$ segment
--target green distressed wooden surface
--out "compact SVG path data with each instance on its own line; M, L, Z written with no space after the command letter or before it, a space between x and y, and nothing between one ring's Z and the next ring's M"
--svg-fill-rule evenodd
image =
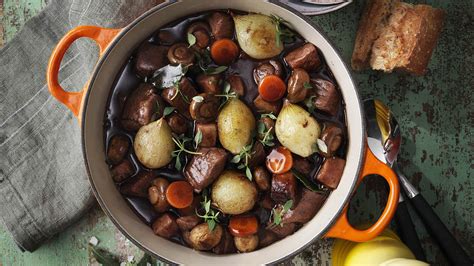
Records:
M474 110L472 102L472 93L474 85L474 48L473 44L474 36L474 4L473 0L433 1L411 1L419 3L428 3L447 10L446 25L432 59L426 77L414 77L401 74L385 74L369 71L353 74L362 97L378 97L390 105L400 122L404 138L400 161L407 176L420 190L442 219L472 256L474 251L473 182L470 178L474 168ZM6 231L0 227L0 265L80 265L93 264L88 255L87 243L92 235L100 240L99 246L106 248L118 254L125 260L128 255L134 255L137 259L143 254L117 230L97 206L79 222L46 243L34 253L23 253L19 251ZM358 21L365 1L356 1L348 7L328 15L313 18L316 23L322 27L340 50L345 61L349 62ZM0 46L12 39L27 19L36 14L45 4L45 0L0 0ZM369 178L363 184L352 201L350 214L351 220L357 223L375 220L385 199L384 184L379 178ZM330 264L330 239L315 243L297 256L289 260L284 264ZM429 261L438 265L446 265L446 260L421 225L420 221L415 215L414 219Z

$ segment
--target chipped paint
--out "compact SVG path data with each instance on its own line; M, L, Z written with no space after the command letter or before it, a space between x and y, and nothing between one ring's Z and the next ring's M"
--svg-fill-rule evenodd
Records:
M471 138L474 134L474 112L472 94L474 79L474 58L473 33L465 29L474 29L474 2L470 0L446 1L428 0L418 2L425 2L447 10L448 15L446 25L429 66L429 72L423 77L413 77L398 73L386 74L370 71L354 74L354 79L362 97L376 97L386 102L392 109L401 125L403 136L403 145L399 161L406 175L422 193L458 239L471 253L474 249L473 183L470 179L474 169L474 142ZM0 227L0 265L82 265L88 262L87 243L93 235L100 240L99 245L120 255L124 260L131 255L139 259L143 254L116 229L97 206L82 220L48 242L33 254L20 252L4 229ZM355 1L350 6L333 13L313 19L327 34L340 51L344 60L349 63L358 20L365 1ZM369 178L364 183L352 201L349 219L355 223L375 221L386 199L385 184L380 178ZM27 19L37 13L45 4L45 0L0 0L0 47L6 41L11 40ZM296 256L281 264L284 265L329 265L332 240L323 240L313 244ZM439 265L447 265L446 259L429 236L416 215L412 215L429 261Z

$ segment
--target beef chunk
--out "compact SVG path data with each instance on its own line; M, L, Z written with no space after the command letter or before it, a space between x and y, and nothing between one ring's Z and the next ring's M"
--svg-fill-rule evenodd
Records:
M183 216L177 219L176 222L178 226L181 231L189 231L201 222L201 218L196 215L191 215L187 216Z
M230 84L231 90L232 91L236 93L236 94L240 96L244 96L245 92L245 85L241 77L235 74L234 75L230 75L227 79L228 83Z
M317 49L314 45L310 43L306 43L306 44L292 51L285 56L285 60L292 69L301 68L309 72L316 70L321 64L321 62L318 54Z
M341 97L339 92L333 83L329 81L321 79L312 79L311 82L315 90L316 96L313 101L314 107L318 109L328 113L334 116L337 114L339 108Z
M314 216L319 210L322 206L326 199L326 195L312 191L307 189L303 189L301 198L297 205L284 214L282 221L284 223L299 223L303 224L311 220Z
M235 253L236 251L234 240L233 236L225 229L223 232L222 237L218 245L213 248L212 251L217 254L226 254Z
M149 84L143 83L129 95L127 99L123 110L121 119L121 123L124 129L131 131L136 131L141 127L150 123L159 118L163 115L164 103L161 98L155 91L154 87Z
M332 123L326 123L324 129L321 134L321 140L323 140L327 147L327 152L321 151L321 152L325 157L329 157L333 156L340 146L343 140L343 133L342 129L338 126Z
M271 231L273 233L278 237L281 238L283 238L294 233L297 229L297 225L294 223L283 223L279 225L274 225L267 227L267 230Z
M108 147L107 155L107 159L110 163L114 165L119 163L123 160L129 149L130 144L129 140L126 136L122 135L114 135L110 140Z
M221 93L221 89L219 85L221 80L221 76L217 74L213 74L207 75L203 73L204 74L199 74L196 79L196 82L203 92L215 94L217 94Z
M172 131L178 135L180 135L186 133L188 128L186 119L182 116L176 113L174 113L166 117L166 119Z
M277 203L283 204L289 200L293 200L293 204L296 204L298 199L298 187L297 180L291 172L287 172L282 174L274 174L272 179L271 190L271 198Z
M211 31L215 39L217 40L225 38L231 39L233 37L234 33L234 25L233 18L228 14L227 14L220 12L213 12L210 16L208 20L209 24L211 28Z
M270 113L270 112L276 115L278 115L278 114L281 109L282 105L282 101L271 102L265 101L259 94L255 99L253 103L256 108L258 112Z
M270 245L271 244L272 244L278 240L278 236L273 232L269 230L266 229L262 231L259 234L259 248L262 248Z
M263 163L265 160L266 156L263 144L262 144L259 142L255 142L252 148L248 165L251 168L253 168L259 165L263 164Z
M316 180L321 183L327 187L332 189L336 189L339 183L342 176L345 165L345 160L337 157L332 157L334 158L329 158L325 160L320 170L316 175Z
M150 77L155 71L168 64L167 54L168 52L168 47L164 46L159 46L146 42L144 42L139 48L135 58L135 73L143 78Z
M196 126L196 135L198 131L201 131L202 137L202 139L199 145L199 147L214 147L216 146L217 138L217 126L215 123L205 124L197 123Z
M168 239L178 234L178 226L176 221L176 217L172 214L168 213L165 213L154 221L152 225L153 232L157 235Z
M188 182L193 186L195 191L198 193L203 189L213 182L220 174L224 169L226 162L228 154L224 149L218 148L199 148L197 151L200 155L194 155L190 161L186 166L184 174Z
M262 195L261 198L258 203L260 207L270 210L274 207L275 204L271 197L271 196L270 192L267 192Z
M128 160L124 160L119 164L115 166L111 169L111 173L112 177L115 182L119 183L123 181L134 174L135 170L133 164Z
M147 198L148 196L148 189L151 185L152 181L155 179L155 175L151 172L141 172L135 177L123 184L120 188L120 192L125 195L129 196L133 196Z
M293 155L293 167L300 173L304 175L309 176L313 168L312 164L306 159L296 155Z
M189 111L189 106L191 101L193 97L197 95L197 92L190 81L186 78L182 78L178 86L174 86L169 88L164 89L162 92L162 96L165 101L169 104L174 107L178 110L180 114L184 115L186 118L191 119Z

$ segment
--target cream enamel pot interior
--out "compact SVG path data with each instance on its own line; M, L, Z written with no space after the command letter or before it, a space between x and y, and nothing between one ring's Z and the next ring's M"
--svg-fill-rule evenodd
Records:
M366 147L365 136L365 128L360 100L349 71L333 46L318 27L312 24L310 20L293 10L274 1L239 0L231 1L209 0L184 0L180 1L168 1L150 10L123 29L108 29L92 26L81 26L74 29L62 38L53 52L49 64L47 76L49 89L52 95L65 105L77 116L82 128L82 144L84 157L91 184L96 197L102 208L122 233L138 246L152 254L173 263L192 264L263 264L276 262L295 254L321 237L334 237L357 241L366 241L375 237L382 232L389 223L397 206L399 190L397 179L391 169L378 161ZM267 247L250 253L221 255L195 251L154 235L150 227L143 223L127 204L116 188L110 174L106 163L103 124L107 101L115 78L136 47L163 25L185 16L207 10L228 8L252 12L277 15L290 23L303 37L317 46L322 52L340 87L346 106L348 135L349 141L345 168L338 188L331 193L324 205L314 218L295 233ZM348 201L359 182L368 174L379 174L387 180L390 190L386 207L378 221L371 228L361 231L357 230L349 225L346 214ZM68 92L63 90L57 81L61 61L68 48L77 38L86 37L98 43L100 50L100 58L89 83L80 92Z

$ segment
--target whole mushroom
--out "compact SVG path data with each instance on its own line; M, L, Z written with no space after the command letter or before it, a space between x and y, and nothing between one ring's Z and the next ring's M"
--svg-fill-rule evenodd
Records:
M195 121L206 123L215 121L217 117L219 111L220 101L217 97L212 94L208 93L203 93L193 97L189 109L191 116Z
M173 64L181 64L186 66L189 65L194 62L195 58L195 55L193 51L189 48L187 44L183 43L177 43L170 47L167 54L168 60Z
M265 62L259 63L259 65L254 69L253 74L254 80L256 84L260 84L261 80L265 77L269 75L276 75L281 77L283 73L283 68L280 62L276 60L270 60Z
M195 36L196 40L196 46L202 49L206 48L209 44L210 40L210 28L208 24L204 22L199 21L193 23L188 27L187 32L188 34L192 34Z
M150 202L153 206L156 211L159 212L164 212L169 208L169 204L166 198L166 190L169 184L169 182L164 178L157 178L152 182L152 186L149 187L148 192L148 197Z

